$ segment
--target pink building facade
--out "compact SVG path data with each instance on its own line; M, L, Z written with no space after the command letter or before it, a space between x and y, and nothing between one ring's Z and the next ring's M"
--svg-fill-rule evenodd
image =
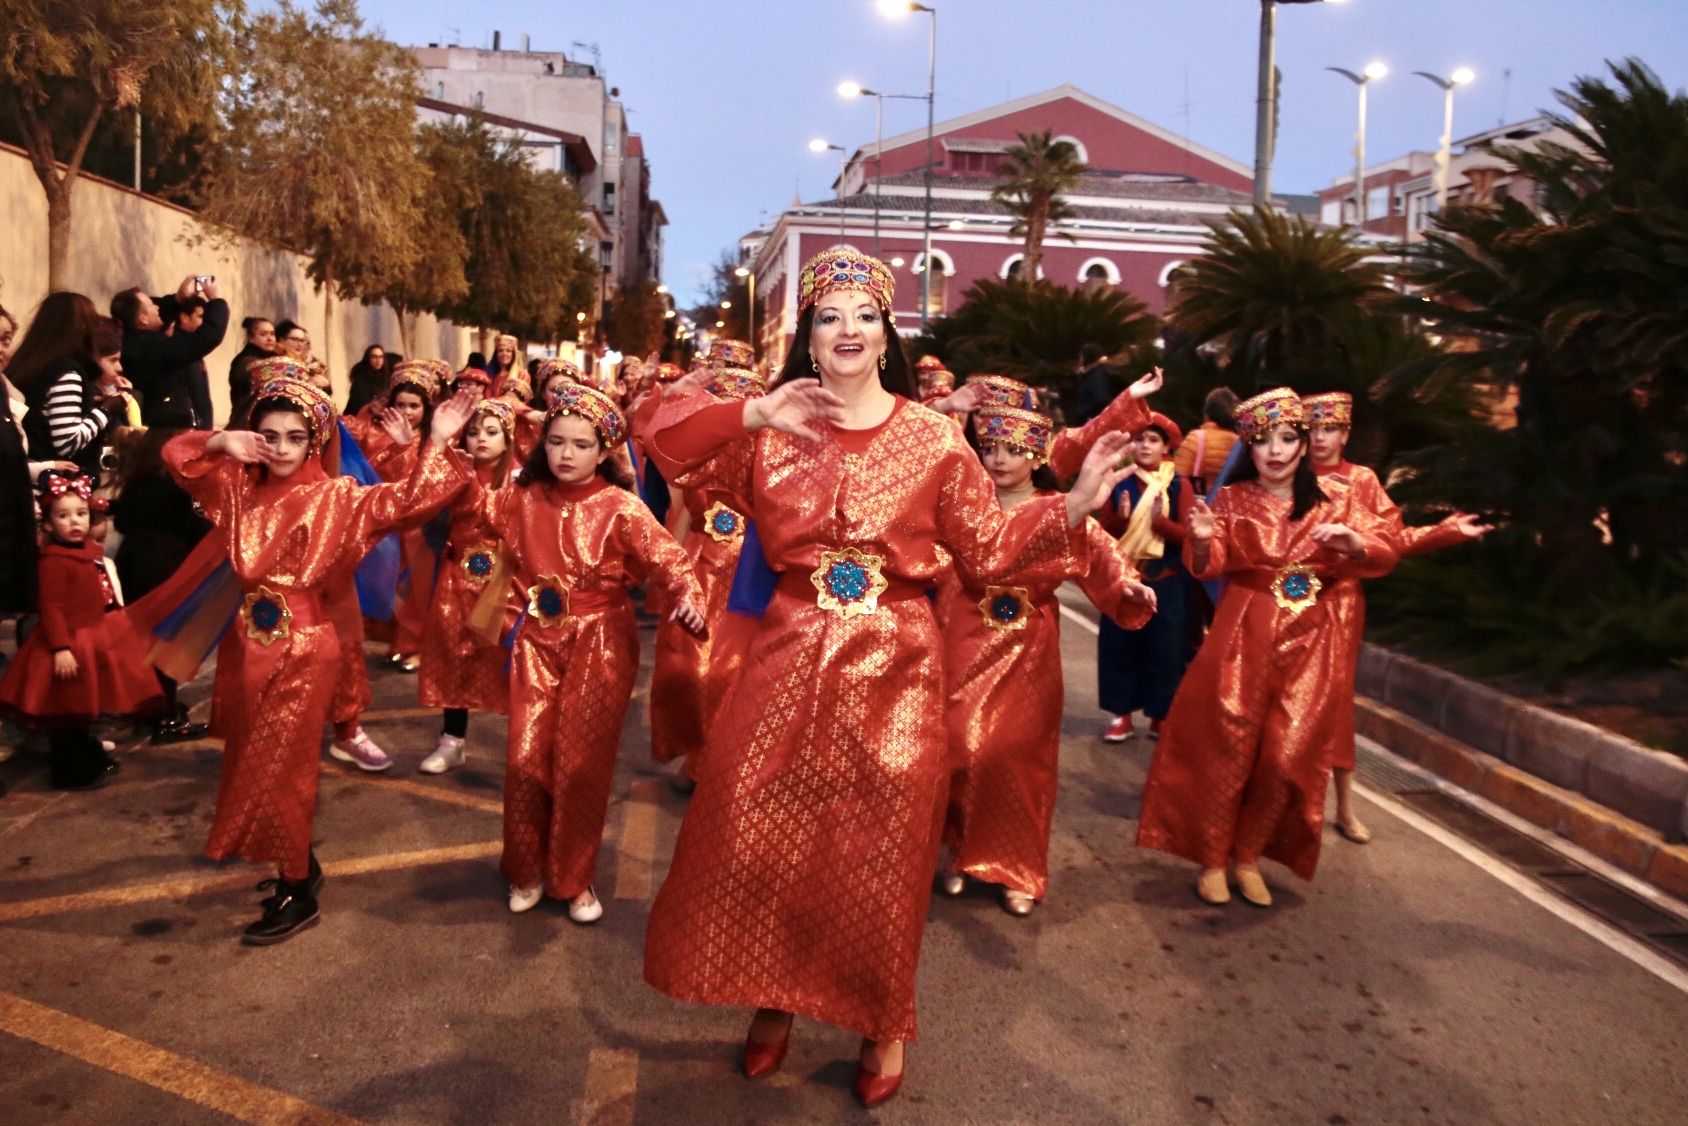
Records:
M936 124L934 131L931 236L933 268L925 312L929 320L954 310L975 279L1011 277L1019 272L1024 242L1009 232L1013 216L989 198L1003 153L1024 133L1048 132L1072 143L1091 170L1064 199L1077 215L1057 227L1044 242L1041 276L1060 285L1117 287L1142 299L1153 314L1165 310L1168 276L1177 266L1202 253L1210 222L1250 203L1251 170L1239 161L1203 148L1069 85ZM926 134L924 129L888 138L878 153L871 143L853 152L835 185L834 199L793 205L769 225L741 238L740 257L756 275L756 333L762 354L778 363L796 330L797 273L807 258L842 241L886 260L896 276L898 328L907 335L920 331L923 298Z

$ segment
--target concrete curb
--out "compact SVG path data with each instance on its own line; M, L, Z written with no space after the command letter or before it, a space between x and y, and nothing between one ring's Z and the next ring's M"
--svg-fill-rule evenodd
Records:
M1497 759L1525 774L1587 798L1653 830L1666 840L1679 841L1688 835L1688 762L1592 725L1535 706L1462 677L1369 643L1361 649L1356 691L1467 747Z
M1688 846L1668 842L1661 833L1586 796L1553 783L1436 730L1397 709L1363 696L1356 698L1356 731L1420 766L1538 826L1554 832L1626 872L1674 896L1688 899Z

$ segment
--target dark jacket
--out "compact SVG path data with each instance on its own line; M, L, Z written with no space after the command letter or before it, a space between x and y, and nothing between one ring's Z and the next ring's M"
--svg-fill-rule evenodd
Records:
M132 602L167 581L213 526L195 507L191 498L161 467L159 472L129 481L111 504L112 523L123 537L114 559L127 601Z
M140 394L143 422L148 426L192 427L206 430L212 427L210 395L203 358L220 345L226 333L230 314L227 302L220 298L207 301L202 327L191 333L177 331L167 335L162 329L125 332L122 355L124 373ZM157 299L160 316L168 324L175 320L176 302L174 295Z
M248 368L254 360L268 358L276 354L248 342L234 358L231 362L228 380L231 406L243 404L251 392L251 383ZM231 410L231 416L238 414L238 411ZM231 426L235 423L235 418L231 417Z
M24 420L29 449L35 460L69 460L74 462L82 473L96 480L100 478L100 458L111 430L123 421L122 416L109 414L100 407L101 398L97 390L100 374L96 364L86 358L66 356L47 365L46 374L25 397L30 409ZM78 449L72 452L61 451L53 439L48 403L56 388L73 369L81 378L81 398L78 412L81 419L92 423L95 433Z
M27 452L11 412L10 397L0 385L0 544L5 545L0 551L0 613L22 613L35 609L37 531L33 496L34 482L30 479Z
M1091 420L1111 403L1120 391L1110 367L1100 362L1083 371L1079 377L1073 425L1081 425Z

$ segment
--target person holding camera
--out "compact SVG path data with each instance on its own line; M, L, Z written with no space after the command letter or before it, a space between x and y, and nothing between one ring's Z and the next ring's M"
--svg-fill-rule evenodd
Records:
M221 344L229 323L229 305L220 297L213 275L191 275L183 280L175 294L155 300L137 286L112 297L110 314L123 325L123 365L125 373L142 397L142 417L145 425L205 429L212 428L210 393L204 358Z

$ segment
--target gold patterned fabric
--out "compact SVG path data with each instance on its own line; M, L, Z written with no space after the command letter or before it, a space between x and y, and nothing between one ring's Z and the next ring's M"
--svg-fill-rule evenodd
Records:
M1392 570L1398 557L1390 527L1357 502L1347 486L1328 477L1320 482L1328 498L1292 523L1290 500L1274 497L1254 481L1223 488L1214 505L1216 529L1206 566L1198 569L1188 541L1184 561L1197 580L1228 577L1209 633L1178 689L1155 752L1144 796L1137 844L1188 858L1208 869L1268 857L1311 880L1318 861L1329 768L1345 730L1352 739L1352 685L1356 656L1344 622L1334 611L1344 588ZM1325 586L1315 604L1300 612L1280 607L1269 587L1281 567L1309 564ZM1366 556L1357 562L1310 540L1311 529L1328 521L1346 524L1364 538Z
M658 624L650 693L652 759L664 763L702 753L706 720L717 708L731 668L711 669L711 652L719 625L725 613L744 536L744 516L731 506L729 496L688 488L682 496L691 518L683 544L702 592L700 606L709 628L708 637L696 638L667 616Z
M484 514L480 494L467 493L454 504L446 548L421 642L418 690L419 702L426 707L463 708L508 715L509 708L509 677L506 669L507 651L474 635L469 620L489 584L499 579L498 553L501 548ZM505 573L506 605L498 632L501 637L516 619L517 594L515 582ZM476 482L482 490L493 491L493 464L475 467Z
M283 594L293 615L287 637L266 646L239 629L228 630L219 649L213 697L212 728L225 742L217 807L205 853L216 860L236 855L277 864L288 879L303 879L307 873L323 726L333 704L343 659L336 602L329 592L352 588L354 568L377 539L398 524L438 509L460 489L466 476L443 450L430 444L406 481L365 487L347 477L328 478L314 459L286 480L270 480L259 470L204 450L211 433L191 431L172 439L162 451L170 471L224 536L233 572L248 591L262 584Z
M1059 737L1064 695L1055 581L1025 587L1029 607L1002 586L982 584L970 578L951 578L940 584L938 612L945 636L946 727L954 770L944 834L955 868L976 878L1044 898L1048 885L1047 855L1058 782ZM1086 520L1089 569L1073 576L1092 603L1124 629L1140 629L1152 616L1147 607L1122 600L1124 584L1139 579L1135 568L1094 520Z
M938 581L953 553L987 581L1009 573L1022 583L1058 580L1083 564L1089 540L1068 530L1060 499L1033 500L1006 517L959 427L902 399L886 424L867 434L830 429L818 442L766 430L746 435L737 403L713 406L706 395L684 394L666 399L652 425L651 452L670 481L727 492L756 524L768 562L786 577L748 641L742 667L716 719L667 878L653 906L646 940L645 977L654 987L678 999L726 1005L774 1007L826 1021L881 1041L915 1037L914 984L949 776L942 706L942 642L930 602L917 591ZM820 608L813 593L798 595L825 554L852 547L884 558L883 571L897 589L915 588L916 596L881 599L876 612L846 617Z
M567 594L567 611L547 626L530 615L521 623L511 651L509 736L504 807L503 875L511 885L526 888L542 885L552 898L570 899L591 885L608 806L619 739L638 666L637 630L627 586L646 581L663 589L672 602L699 600L687 555L634 495L596 478L583 486L534 485L482 493L480 503L484 519L511 553L518 585L525 590L553 578Z
M1090 449L1106 434L1117 431L1135 434L1150 425L1151 413L1144 400L1134 398L1127 392L1122 392L1106 407L1088 422L1080 426L1063 429L1054 436L1049 453L1049 465L1056 478L1064 483L1075 479Z

